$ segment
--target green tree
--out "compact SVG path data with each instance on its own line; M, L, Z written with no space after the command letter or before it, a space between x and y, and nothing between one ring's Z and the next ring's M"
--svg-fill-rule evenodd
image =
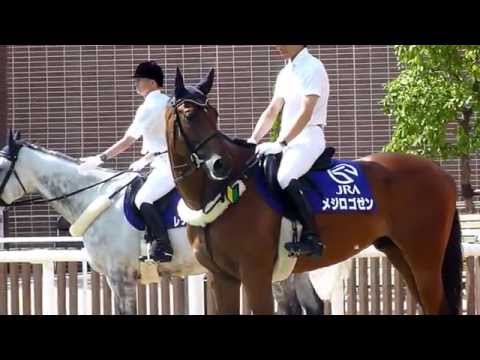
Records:
M276 141L279 135L281 126L281 120L283 109L282 107L282 110L278 113L276 118L270 131L270 141Z
M394 46L400 70L399 76L386 86L387 94L383 101L386 114L395 120L394 129L391 141L383 150L388 151L397 151L417 154L435 159L445 159L460 158L461 168L461 183L462 195L468 212L474 212L473 198L474 192L471 185L470 155L480 149L480 116L476 116L480 108L480 46L444 45L419 45L405 46Z

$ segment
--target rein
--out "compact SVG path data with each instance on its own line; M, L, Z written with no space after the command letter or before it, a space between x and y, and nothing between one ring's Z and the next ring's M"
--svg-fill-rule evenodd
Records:
M44 199L40 196L35 197L30 199L20 201L16 201L10 204L7 204L0 200L0 205L6 207L12 207L24 205L29 204L43 204L65 199L100 185L108 182L115 178L127 173L132 172L136 172L131 170L126 170L118 173L106 179L85 187L81 188L69 193L65 194L61 196L49 199ZM25 194L27 194L27 192L15 169L15 165L18 158L18 153L20 149L19 147L12 156L3 152L0 152L0 156L10 161L10 166L0 186L0 196L2 195L6 185L13 173ZM119 189L110 196L110 199L117 194L121 190L125 187L129 185L130 181L129 183Z

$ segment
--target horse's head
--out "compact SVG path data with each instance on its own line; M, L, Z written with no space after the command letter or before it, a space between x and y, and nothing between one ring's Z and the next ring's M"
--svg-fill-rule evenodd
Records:
M15 167L18 157L19 152L23 145L20 141L20 133L11 131L10 129L8 137L8 143L0 152L0 205L5 206L20 198L25 195L26 191L24 186L19 178Z
M167 116L167 128L170 129L167 139L169 146L169 151L172 168L178 185L185 180L197 188L204 186L206 181L214 182L221 182L227 179L232 172L233 164L224 142L224 135L217 130L218 113L214 107L208 103L207 96L213 84L214 72L213 68L204 80L195 86L185 86L182 74L177 67L175 86L175 101L173 110ZM200 209L204 200L208 200L206 193L204 199L185 199L191 208Z

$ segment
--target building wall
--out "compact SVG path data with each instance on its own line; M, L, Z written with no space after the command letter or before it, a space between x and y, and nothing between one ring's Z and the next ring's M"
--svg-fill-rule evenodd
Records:
M197 82L213 66L216 70L216 79L210 98L220 113L219 127L229 135L248 138L259 116L270 100L276 76L284 63L272 47L260 45L224 46L189 46L170 45L164 46L87 46L7 46L5 58L7 70L6 101L7 126L22 131L23 137L31 142L77 157L97 154L121 137L133 118L135 110L142 100L135 92L131 76L137 63L149 59L156 60L163 66L166 74L166 93L172 95L176 65L181 66L187 84ZM396 61L391 46L345 45L325 46L311 45L309 50L324 62L330 78L331 90L326 134L329 145L336 147L339 157L353 159L378 151L388 142L391 132L391 121L384 115L380 102L384 95L384 85L397 74ZM55 223L58 215L46 205L25 206L10 210L8 230L10 236L44 236L57 234ZM139 141L131 150L108 162L107 166L123 170L139 155L140 145ZM441 163L458 179L458 160ZM478 163L476 159L473 164L474 175L478 173ZM479 180L475 177L475 187Z

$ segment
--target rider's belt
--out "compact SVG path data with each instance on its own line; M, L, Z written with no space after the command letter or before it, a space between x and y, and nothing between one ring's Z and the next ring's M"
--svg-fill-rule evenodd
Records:
M168 153L166 152L168 151L164 151L162 152L155 152L154 151L153 156L158 156L164 154Z

